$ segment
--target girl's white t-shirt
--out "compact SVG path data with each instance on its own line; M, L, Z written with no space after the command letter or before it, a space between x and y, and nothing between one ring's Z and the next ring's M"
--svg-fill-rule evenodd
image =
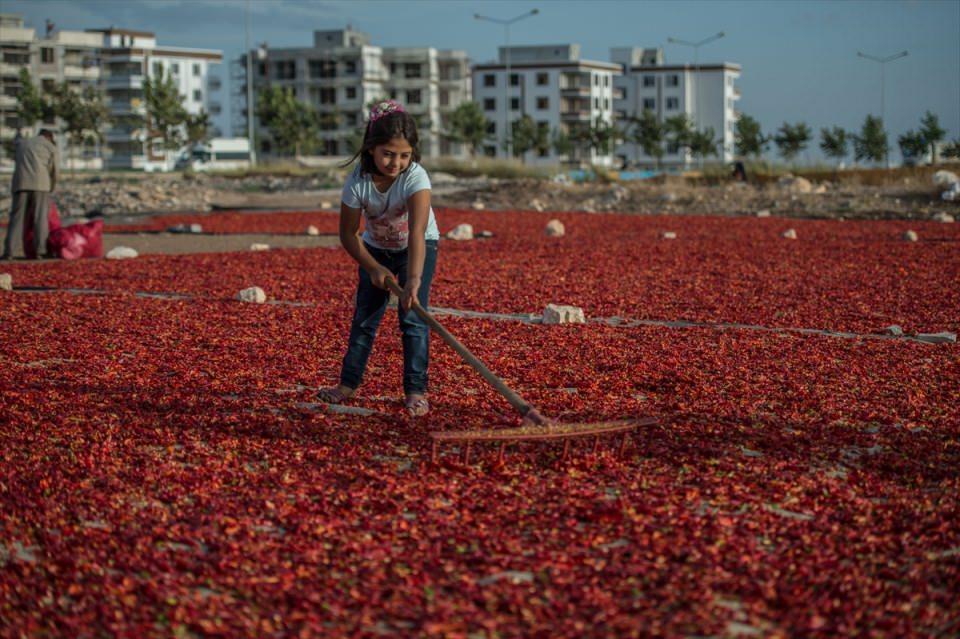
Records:
M362 239L371 246L387 250L401 250L407 248L409 232L407 201L410 196L419 191L432 188L427 171L418 163L411 162L410 166L397 177L385 194L378 191L369 174L362 174L359 163L347 179L342 192L342 202L348 207L361 209L366 223ZM439 232L434 213L431 205L425 236L425 240L439 240Z

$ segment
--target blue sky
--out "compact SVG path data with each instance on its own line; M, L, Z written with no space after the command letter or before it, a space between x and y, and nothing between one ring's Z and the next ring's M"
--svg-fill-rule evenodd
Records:
M474 12L507 19L538 7L540 14L513 25L510 38L515 44L580 43L582 58L608 60L611 46L663 46L667 62L692 62L692 49L666 43L669 36L697 41L721 30L728 36L701 48L701 62L729 61L743 65L741 110L759 119L767 133L785 122L806 121L814 130L835 125L857 130L867 113L880 113L880 64L856 57L857 50L880 57L908 49L909 56L886 65L886 117L893 146L896 135L916 126L925 109L935 112L952 138L960 138L960 0L736 1L570 1L364 0L342 1L300 0L251 0L252 41L267 41L271 47L310 46L313 29L335 29L349 24L371 35L373 44L385 46L424 46L466 50L474 62L491 60L503 39L503 28L473 19ZM30 25L41 29L47 17L63 30L112 26L154 31L163 45L222 49L227 57L234 58L243 50L245 0L2 0L2 12L22 14ZM228 84L229 69L225 63L219 72ZM229 111L229 95L224 93L224 109Z

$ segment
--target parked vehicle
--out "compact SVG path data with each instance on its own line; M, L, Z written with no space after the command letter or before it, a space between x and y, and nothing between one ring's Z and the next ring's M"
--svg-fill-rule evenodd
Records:
M249 168L249 141L245 138L214 138L206 144L196 145L182 153L176 164L176 169L190 169L196 171L229 170Z

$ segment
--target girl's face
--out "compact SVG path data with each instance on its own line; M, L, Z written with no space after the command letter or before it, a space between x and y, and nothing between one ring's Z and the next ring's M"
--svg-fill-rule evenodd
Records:
M397 137L384 144L373 147L372 154L377 169L385 176L394 178L407 168L411 161L413 149L404 137Z

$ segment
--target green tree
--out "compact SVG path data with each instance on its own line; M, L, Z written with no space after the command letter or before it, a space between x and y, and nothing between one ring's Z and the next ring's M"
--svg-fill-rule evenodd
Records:
M944 140L947 132L939 124L938 116L927 110L921 121L921 126L919 132L931 154L931 163L936 164L938 160L937 155L937 144Z
M201 109L201 111L195 115L188 115L185 122L186 130L186 139L188 143L193 144L203 143L209 140L211 136L211 124L209 115L205 110Z
M544 150L549 148L548 130L540 126L529 115L525 115L512 123L512 149L514 156L522 158L527 151L540 150Z
M792 161L798 154L806 148L812 137L812 133L807 124L803 122L799 122L793 125L784 122L775 135L774 134L773 140L783 158L788 161Z
M922 132L910 130L898 136L898 143L905 162L912 164L922 157L927 148L926 140Z
M81 91L74 90L64 81L54 87L52 94L55 115L63 121L64 129L68 142L75 149L91 142L103 142L103 129L109 118L109 111L103 101L101 93L91 86L87 86ZM76 153L71 153L72 158Z
M552 131L550 144L557 156L571 156L576 149L576 142L570 134L560 128L556 128Z
M663 124L667 139L679 149L690 150L695 132L694 125L690 117L686 114L679 114L666 119Z
M769 138L764 136L762 132L760 123L752 117L743 113L737 120L735 127L735 150L737 154L742 157L754 156L755 158L759 158L767 147L769 143Z
M478 103L471 101L460 104L450 115L446 134L448 138L466 145L469 149L471 158L475 157L477 148L481 146L488 137L487 128L489 123Z
M715 130L711 127L707 127L701 131L694 132L690 139L690 149L693 154L701 160L711 155L718 156L718 148L722 142L716 135Z
M29 71L23 67L19 72L20 91L17 96L16 118L18 122L17 129L28 128L49 114L49 107L37 87L33 83Z
M879 117L867 115L861 129L860 135L853 135L854 156L857 161L866 160L877 162L883 161L886 156L887 142L887 134Z
M648 156L654 158L657 168L659 168L664 151L663 145L665 132L664 125L657 119L656 115L652 110L644 109L639 118L632 119L632 125L628 139L639 148Z
M257 115L269 130L272 138L281 152L292 152L296 155L316 149L318 143L319 119L314 109L310 105L297 100L293 91L278 87L270 87L260 92L257 104Z
M960 139L955 139L947 145L944 149L944 157L960 159Z
M605 155L611 152L616 140L617 134L617 128L599 117L587 126L582 127L576 131L576 138L587 150L591 150L600 155Z
M185 137L184 125L188 117L188 113L183 105L183 99L172 76L161 72L158 76L146 78L143 83L144 98L146 105L146 135L148 142L152 143L156 140L160 140L162 148L169 150L177 150L183 145Z
M832 129L824 128L821 129L821 137L820 148L827 156L839 161L846 157L848 153L848 139L847 132L841 127L834 127Z

